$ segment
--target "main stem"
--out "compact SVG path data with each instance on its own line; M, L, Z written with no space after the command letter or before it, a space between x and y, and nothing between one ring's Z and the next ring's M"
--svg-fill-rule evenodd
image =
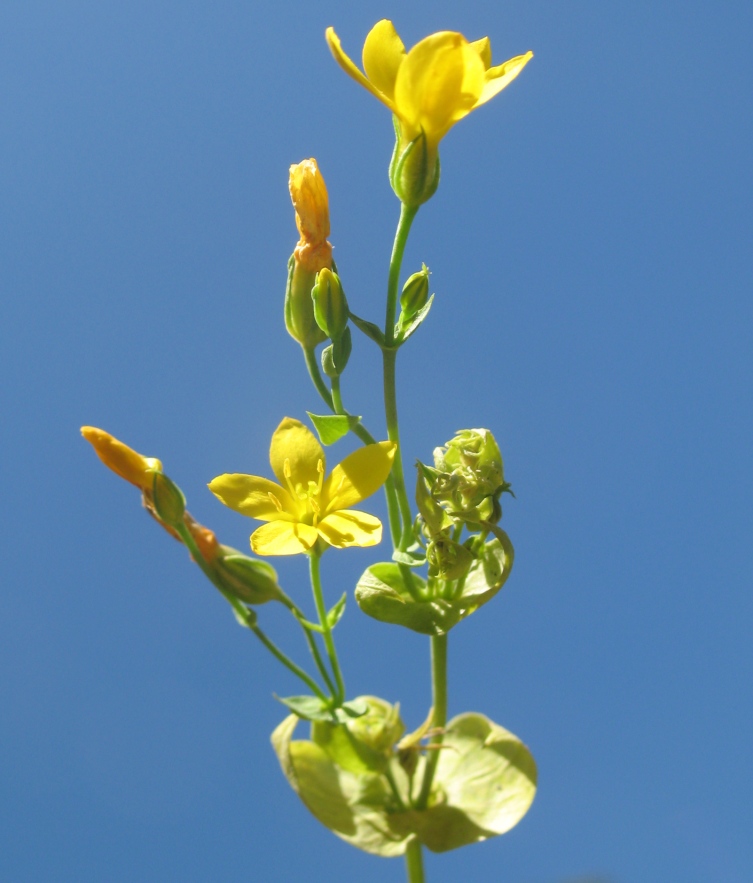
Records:
M325 645L336 684L335 704L339 707L345 699L345 690L344 683L332 635L332 631L327 618L327 613L323 596L320 574L320 555L313 551L309 553L311 583L320 626L321 626Z
M440 731L431 738L432 746L441 746L447 719L447 634L431 637L432 680L433 710L432 727ZM427 808L429 796L441 749L438 747L429 749L421 790L415 804L416 810L423 810Z
M401 266L407 240L413 220L419 207L402 204L400 217L396 232L389 268L385 325L385 345L383 349L383 371L385 414L389 439L397 444L397 448L392 470L402 523L402 528L398 547L404 551L412 543L412 513L405 486L399 432L396 390L396 371L395 367L397 352L395 345L395 326L398 298L398 290Z
M409 843L406 849L405 856L408 883L424 883L425 878L424 875L422 849L420 841L415 837Z

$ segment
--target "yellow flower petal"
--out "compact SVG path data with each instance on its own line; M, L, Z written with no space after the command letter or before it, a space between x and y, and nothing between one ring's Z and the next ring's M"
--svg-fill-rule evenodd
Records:
M290 493L284 488L266 478L242 474L224 474L212 480L208 486L214 495L225 505L241 514L265 521L282 520L293 520L296 512L306 510L298 500L294 500Z
M391 21L385 19L377 23L367 35L364 45L362 58L364 70L369 80L382 95L386 96L389 100L393 100L395 86L398 70L406 55L404 44L398 35Z
M453 32L440 32L424 39L411 49L399 69L395 89L396 114L410 127L404 134L408 139L423 131L430 145L435 145L454 123L469 113L481 94L485 83L485 68L480 56L461 34Z
M119 476L143 490L151 491L154 478L149 470L162 470L162 464L158 459L144 457L103 430L95 427L85 426L80 428L83 437L92 444L98 457L105 465Z
M331 26L325 31L325 36L329 47L335 59L345 72L377 98L385 104L394 112L395 110L394 105L389 97L376 88L345 53L342 49L340 40Z
M382 534L382 525L378 518L369 514L353 510L342 510L325 517L318 525L319 534L331 545L337 548L343 548L355 546L364 547L378 544L381 540Z
M498 66L486 70L486 81L481 94L475 106L479 106L492 98L514 80L533 56L533 52L529 51L525 55L517 56Z
M319 535L317 530L310 525L286 521L273 521L259 527L251 536L250 542L252 550L258 555L287 555L305 553L316 543Z
M481 58L484 65L485 69L489 69L491 65L492 57L491 43L488 37L484 37L479 40L470 42L470 46L475 49Z
M321 496L324 514L348 507L359 502L372 494L384 483L390 472L397 445L388 441L364 446L348 456L334 468L324 485Z
M297 420L285 417L273 434L270 450L270 461L273 471L280 483L287 487L292 482L293 487L300 485L305 492L310 482L318 484L321 479L319 461L323 472L326 468L326 459L323 449L310 430ZM285 474L285 461L289 464L289 476Z

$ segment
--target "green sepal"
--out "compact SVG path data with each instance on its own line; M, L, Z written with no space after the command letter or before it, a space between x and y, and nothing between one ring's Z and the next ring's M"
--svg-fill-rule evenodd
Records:
M153 470L152 497L155 511L161 521L173 528L182 525L186 507L186 500L180 488L170 479L159 470Z
M461 618L461 610L452 602L439 598L415 600L406 586L398 563L383 562L368 567L359 580L355 590L356 601L363 612L379 621L403 626L419 633L436 636L447 633ZM420 592L425 588L425 581L415 573L413 579Z
M343 722L361 717L367 713L369 709L368 705L361 697L344 703L335 710L335 715L339 721Z
M352 349L352 339L350 330L347 326L341 336L335 340L322 351L321 358L322 368L326 376L332 378L339 377L343 372L349 359Z
M316 415L311 412L307 412L310 419L316 430L320 440L323 445L328 446L333 444L345 436L350 431L356 427L361 420L360 416L330 415Z
M427 302L415 315L408 319L403 320L402 312L395 327L396 342L400 344L404 343L418 328L428 315L434 299L433 293Z
M367 336L377 343L381 347L385 347L385 338L380 328L373 323L367 321L350 312L349 315L352 322Z
M240 610L233 606L232 608L235 619L242 627L251 629L257 624L257 613L250 608L244 607Z
M275 698L290 709L296 715L300 718L311 721L318 720L327 720L331 721L333 718L333 712L329 704L317 697L308 695L287 697L280 697L275 694Z
M330 630L334 629L344 614L347 598L347 593L343 593L341 597L337 602L330 610L327 614L327 622Z

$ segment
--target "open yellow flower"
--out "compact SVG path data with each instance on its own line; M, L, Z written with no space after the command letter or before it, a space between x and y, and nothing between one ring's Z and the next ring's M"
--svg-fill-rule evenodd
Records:
M270 463L280 485L263 477L241 474L225 474L214 479L209 485L210 490L228 507L240 513L268 523L261 526L251 535L251 547L255 553L263 555L286 555L307 552L321 539L333 547L370 546L381 542L382 523L374 516L348 508L374 493L385 482L390 472L397 445L387 441L363 447L348 456L325 478L326 460L322 447L310 431L297 420L285 417L273 435L270 450Z
M143 491L151 492L153 481L153 470L162 471L162 465L159 459L144 457L105 431L95 427L85 426L80 429L83 437L92 444L97 455L106 466L122 478L138 487Z
M434 152L438 143L453 125L477 107L491 99L514 79L532 57L532 52L517 56L496 67L491 67L491 45L488 37L470 43L461 33L446 31L435 33L423 39L407 52L391 21L384 19L375 25L367 36L363 49L364 74L344 52L338 37L331 26L326 32L327 42L336 60L348 74L387 106L399 120L401 143L405 145L423 133L426 138L429 155Z

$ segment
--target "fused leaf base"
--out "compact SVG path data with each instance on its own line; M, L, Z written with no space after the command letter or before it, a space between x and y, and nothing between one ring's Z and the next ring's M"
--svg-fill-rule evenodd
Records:
M514 735L479 713L465 713L449 721L440 750L440 754L428 805L423 811L411 808L423 777L426 757L419 755L417 764L400 764L396 751L361 741L350 728L351 724L312 724L311 740L292 740L299 718L291 714L275 729L271 740L288 781L314 816L342 839L367 852L386 857L401 856L413 836L434 852L444 852L507 832L527 813L536 792L536 765L527 747ZM359 697L367 703L382 702L371 697ZM405 770L413 767L412 778Z

